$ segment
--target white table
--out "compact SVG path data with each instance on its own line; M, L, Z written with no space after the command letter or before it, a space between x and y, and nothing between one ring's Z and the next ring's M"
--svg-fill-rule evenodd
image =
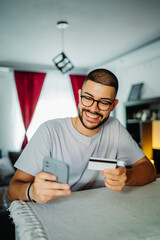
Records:
M72 193L71 196L57 198L45 204L27 203L20 201L14 201L10 206L11 215L15 223L18 234L21 240L39 239L58 240L133 240L143 239L148 240L160 240L160 180L155 180L157 181L141 187L126 187L120 192L111 191L106 188L102 188L82 191Z

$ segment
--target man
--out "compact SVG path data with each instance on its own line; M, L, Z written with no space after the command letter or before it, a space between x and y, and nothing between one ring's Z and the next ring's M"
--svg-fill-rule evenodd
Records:
M41 125L26 147L15 165L17 170L13 178L10 183L8 190L8 198L12 201L18 199L26 201L33 200L39 203L43 203L59 196L71 195L71 190L75 191L83 189L101 187L105 186L111 190L120 191L126 185L143 185L156 179L156 170L126 130L117 119L109 116L118 103L116 96L118 88L118 81L115 75L106 69L96 69L88 74L83 85L82 90L79 90L79 97L78 116L74 118L57 119L49 121ZM64 184L55 182L56 176L42 171L43 167L43 158L50 156L58 160L63 161L68 163L70 167L69 180L69 184ZM132 168L118 167L115 169L104 169L104 171L99 171L89 170L87 167L90 156L115 159L126 161L124 162Z

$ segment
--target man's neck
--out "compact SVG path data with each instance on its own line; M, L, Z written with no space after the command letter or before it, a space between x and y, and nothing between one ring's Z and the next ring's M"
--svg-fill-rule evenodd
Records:
M75 129L80 133L84 135L89 137L93 136L97 133L98 133L101 127L94 129L87 129L82 123L79 118L80 117L74 117L76 118L72 118L72 123Z

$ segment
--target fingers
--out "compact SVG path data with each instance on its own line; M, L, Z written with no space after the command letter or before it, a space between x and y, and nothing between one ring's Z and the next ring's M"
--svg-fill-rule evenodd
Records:
M105 178L104 182L105 180L105 184L108 184L112 186L118 186L119 185L119 181L111 180L112 179Z
M56 182L54 181L58 178L54 175L49 173L43 172L39 172L35 177L35 179L31 189L32 199L39 203L43 203L48 201L56 197L61 196L71 195L70 185Z
M56 182L46 182L45 184L45 188L48 189L54 189L65 190L69 190L70 189L70 185L68 184L64 184Z
M106 169L100 173L106 178L104 180L105 186L111 190L119 191L123 190L122 189L125 185L126 179L127 181L126 168L122 167L119 167L115 169Z
M34 200L38 203L45 203L57 197L66 196L71 194L71 191L69 190L56 190L46 189L42 189L40 193L36 195L36 198Z
M120 175L112 175L114 174L107 173L103 171L104 172L101 172L104 177L108 179L117 180L118 180L118 176Z
M122 185L115 186L108 184L110 183L105 183L105 186L109 189L115 191L121 191L122 190L124 186L123 185L121 186Z
M34 182L41 181L43 182L40 184L45 184L45 188L48 189L55 189L64 190L68 190L70 189L70 185L69 184L65 184L56 182L52 182L54 181L58 178L54 175L49 173L43 172L41 172L37 174L36 177L36 181Z
M116 176L118 176L122 174L126 171L126 168L124 167L118 167L114 169L104 169L104 171L101 171L105 174L106 173Z
M58 178L54 175L46 172L39 172L36 176L37 180L41 180L39 181L44 180L42 181L46 180L50 181L54 181Z
M45 196L48 196L52 198L54 198L60 196L66 196L71 194L71 190L56 190L58 189L54 190L56 189L53 190L49 189L51 190L46 190L46 188L43 192L44 197Z

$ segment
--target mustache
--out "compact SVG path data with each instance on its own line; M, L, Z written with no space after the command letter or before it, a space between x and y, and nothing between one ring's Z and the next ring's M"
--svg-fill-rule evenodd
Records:
M101 117L102 119L103 117L103 115L97 112L91 112L91 111L86 109L82 109L82 112L88 112L92 114L95 114Z

